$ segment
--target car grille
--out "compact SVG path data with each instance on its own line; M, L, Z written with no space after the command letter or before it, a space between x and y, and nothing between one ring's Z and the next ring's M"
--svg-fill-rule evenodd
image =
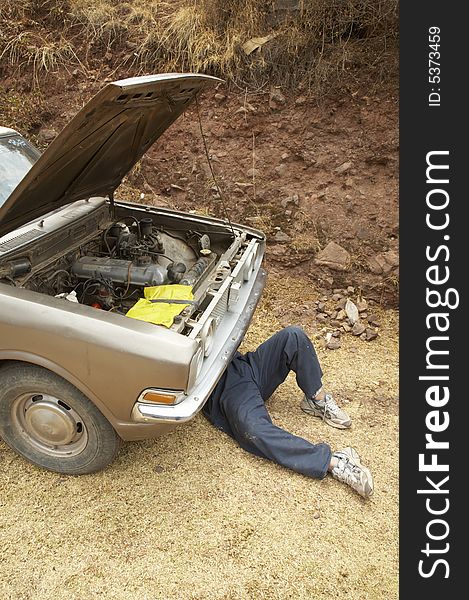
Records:
M21 245L34 239L42 235L44 233L41 231L36 229L32 229L0 243L0 254L7 252L16 248Z

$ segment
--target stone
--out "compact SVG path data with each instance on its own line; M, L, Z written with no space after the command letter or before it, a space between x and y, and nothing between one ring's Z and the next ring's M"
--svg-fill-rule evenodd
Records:
M376 274L386 274L390 272L393 268L391 264L386 260L385 255L381 253L378 253L371 257L367 260L370 271Z
M335 169L335 172L338 174L343 174L347 172L351 169L353 165L352 162L345 162Z
M316 318L319 323L325 323L329 320L328 319L327 315L323 313L319 313Z
M271 87L270 93L269 104L270 108L277 109L282 107L286 103L286 99L284 95L278 87Z
M283 177L288 172L288 168L286 164L282 163L281 164L275 167L275 169L274 169L278 176Z
M57 133L54 129L42 128L41 129L38 133L38 140L43 143L49 143L53 141L57 135Z
M259 170L254 168L251 168L246 171L246 176L249 178L255 178L259 176L260 175L260 171Z
M365 325L359 321L358 321L353 325L352 330L353 335L358 336L359 336L364 333L366 329Z
M389 252L384 253L384 257L387 263L393 268L395 268L399 266L399 257L398 253L392 250L387 251Z
M339 321L344 321L347 316L347 312L346 314L345 310L341 310L337 313L336 318Z
M355 292L355 288L352 286L348 286L346 292L347 290L347 294L354 294Z
M347 299L345 306L345 312L349 320L351 325L355 325L358 322L359 318L359 311L357 306L349 299Z
M382 274L383 270L380 264L377 260L375 256L367 258L367 264L369 269L372 273L377 274L377 275Z
M364 299L361 300L357 302L357 306L359 313L362 313L366 311L368 307L368 304L366 300Z
M352 328L348 323L344 322L343 324L342 322L342 327L345 332L350 332Z
M315 264L328 267L334 270L345 271L349 269L351 260L349 252L335 242L330 241L323 250L318 253L315 259Z
M366 328L365 333L365 341L371 341L376 338L378 337L378 333L373 329L369 328Z
M324 311L326 307L325 303L323 302L319 302L318 305L318 311L323 312L324 312Z
M326 348L330 350L335 350L340 348L341 347L341 343L339 339L337 338L331 338L331 340L326 344Z
M347 298L343 298L341 299L340 299L336 306L337 306L338 309L343 310L344 310L347 302Z
M334 302L338 302L339 301L343 298L342 294L338 293L334 293L332 297L332 299Z
M292 195L287 197L281 200L280 203L283 208L288 208L286 207L292 204L296 206L299 204L299 198L297 194Z
M368 323L376 327L380 327L380 323L377 316L373 314L368 316Z
M215 100L218 102L222 102L226 99L226 95L225 95L221 93L216 93L214 96Z
M290 236L284 232L280 230L281 231L277 231L274 237L274 240L277 242L283 243L290 242L291 240Z

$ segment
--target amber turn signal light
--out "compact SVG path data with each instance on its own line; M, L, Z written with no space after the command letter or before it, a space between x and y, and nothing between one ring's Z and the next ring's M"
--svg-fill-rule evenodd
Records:
M161 404L173 404L176 400L176 395L174 394L155 391L148 391L144 393L142 400L147 402L151 402Z

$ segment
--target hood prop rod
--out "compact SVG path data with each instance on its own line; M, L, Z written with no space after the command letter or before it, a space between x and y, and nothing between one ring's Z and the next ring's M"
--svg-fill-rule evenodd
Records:
M198 96L196 93L195 100L197 113L199 126L200 131L206 156L210 170L212 179L214 183L222 205L226 220L227 220L232 232L234 238L236 237L235 234L234 229L229 216L222 194L217 180L213 169L210 155L208 149L205 137L203 130L198 100Z

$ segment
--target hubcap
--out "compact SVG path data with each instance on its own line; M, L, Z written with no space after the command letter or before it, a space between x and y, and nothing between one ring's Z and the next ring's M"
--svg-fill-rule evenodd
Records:
M33 446L51 456L65 455L72 456L80 453L86 445L88 437L85 425L79 414L62 400L50 395L38 393L28 393L17 398L13 404L12 409L13 422L21 433Z

